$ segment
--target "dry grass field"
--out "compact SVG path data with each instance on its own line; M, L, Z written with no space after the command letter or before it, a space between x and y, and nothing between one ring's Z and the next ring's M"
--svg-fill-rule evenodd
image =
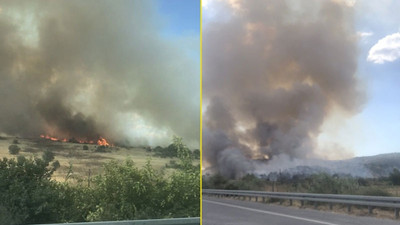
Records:
M158 170L162 170L167 174L174 170L164 166L172 159L168 158L155 157L152 152L148 152L144 148L138 147L107 147L105 152L94 152L98 145L94 144L86 144L62 142L53 141L40 138L28 139L24 139L12 137L0 137L0 157L15 158L19 155L27 157L42 157L42 155L45 150L49 150L55 154L55 160L60 161L60 168L54 173L53 178L58 181L65 181L72 164L72 177L80 179L88 178L90 170L91 177L101 173L103 164L112 160L118 160L122 162L127 159L130 159L134 161L138 167L145 165L150 158L153 167ZM18 145L21 149L18 155L10 155L8 148L14 140L18 140ZM89 150L83 150L84 145L88 146Z

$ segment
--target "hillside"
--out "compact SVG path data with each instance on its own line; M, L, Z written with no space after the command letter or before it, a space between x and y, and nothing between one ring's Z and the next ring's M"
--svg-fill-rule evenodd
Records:
M287 155L280 156L268 161L258 162L254 173L260 176L266 176L271 179L275 179L276 175L291 177L296 176L306 176L322 172L330 174L336 174L340 176L345 176L350 175L356 177L375 178L388 176L392 172L394 168L400 169L400 153L391 153L387 154L382 154L373 156L357 157L345 160L332 160L310 159L290 159Z

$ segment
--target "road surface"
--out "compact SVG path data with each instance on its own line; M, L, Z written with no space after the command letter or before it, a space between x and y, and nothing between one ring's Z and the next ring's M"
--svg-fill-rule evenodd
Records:
M382 219L370 217L359 217L350 215L327 212L308 209L300 209L293 207L289 207L245 201L226 199L221 199L203 196L203 225L400 225L400 220Z

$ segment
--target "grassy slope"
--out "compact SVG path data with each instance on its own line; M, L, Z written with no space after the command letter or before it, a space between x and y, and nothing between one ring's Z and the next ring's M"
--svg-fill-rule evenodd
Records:
M127 149L128 148L112 147L108 148L106 153L100 153L94 152L97 145L88 144L89 150L83 150L84 144L67 143L57 142L41 139L18 139L21 150L19 154L28 157L36 156L41 157L42 153L47 149L55 153L55 160L59 160L61 167L54 173L53 178L59 181L64 181L69 169L70 162L72 165L73 176L80 178L87 178L89 170L90 168L92 176L101 173L103 164L113 159L122 161L128 158L133 160L139 168L142 166L151 158L151 163L155 169L163 169L165 173L169 173L174 169L166 169L165 164L169 162L172 158L166 158L154 157L153 153L145 151L145 149L136 147ZM6 138L0 138L0 157L14 158L18 156L9 154L8 148L12 143L15 138L8 137Z

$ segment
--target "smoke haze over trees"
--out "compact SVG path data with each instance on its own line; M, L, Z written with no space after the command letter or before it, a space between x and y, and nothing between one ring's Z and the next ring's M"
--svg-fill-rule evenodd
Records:
M192 145L198 145L199 127L199 66L192 52L198 52L198 38L193 35L182 35L177 38L165 38L161 32L165 26L163 19L158 13L155 1L121 1L117 4L107 1L73 1L0 1L0 133L29 137L37 137L43 133L67 139L72 137L91 140L104 136L114 141L142 144L165 144L175 134L183 137Z
M365 99L363 88L356 75L357 65L357 37L353 25L353 9L343 1L256 1L217 1L209 2L205 10L203 38L203 56L204 130L203 161L205 167L211 168L225 176L234 177L242 176L259 168L261 161L273 160L277 158L290 158L280 163L289 163L293 159L303 159L314 158L324 154L316 148L316 138L324 121L335 111L339 111L344 115L352 115L360 111Z

